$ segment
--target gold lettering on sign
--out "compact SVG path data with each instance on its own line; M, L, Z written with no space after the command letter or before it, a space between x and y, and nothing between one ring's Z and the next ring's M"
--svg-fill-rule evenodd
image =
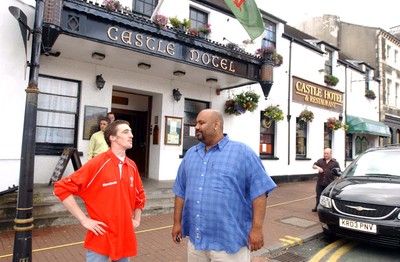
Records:
M135 37L136 41L135 42L135 46L139 47L143 46L143 35L139 34L138 33Z
M114 27L110 27L107 31L107 34L110 39L116 41L118 40L118 37L112 37L112 33L113 31L118 32L118 28Z
M309 83L297 80L295 83L295 93L304 97L304 101L318 105L331 108L335 108L337 106L342 106L343 102L343 94L316 86Z
M175 50L175 45L172 43L168 43L166 47L166 52L170 55L172 56L175 55L174 48Z
M108 28L107 32L107 36L110 40L115 41L121 41L122 44L139 47L146 48L147 50L169 55L174 57L175 53L175 44L159 39L130 31L125 30L119 33L119 28L113 26ZM229 60L224 58L194 49L189 49L189 60L192 62L204 65L205 66L211 66L214 68L220 68L226 71L235 72L235 66L234 61ZM187 56L184 54L185 58Z
M202 60L201 58L203 64L208 65L210 62L210 56L207 54L205 52L202 56Z
M150 42L155 42L155 39L153 38L147 37L146 44L146 46L149 50L153 50L151 51L155 50L155 47L154 46L150 46Z
M132 44L131 40L132 34L132 32L127 31L123 31L121 34L121 40L123 43L131 45Z

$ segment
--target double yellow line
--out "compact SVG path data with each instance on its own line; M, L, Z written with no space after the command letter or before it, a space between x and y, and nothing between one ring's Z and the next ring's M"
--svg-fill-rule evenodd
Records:
M327 246L322 249L309 260L309 262L318 262L330 253L333 249L338 249L332 253L325 261L333 262L337 262L341 257L351 249L359 243L355 241L350 241L345 239L341 239L339 240L334 242Z

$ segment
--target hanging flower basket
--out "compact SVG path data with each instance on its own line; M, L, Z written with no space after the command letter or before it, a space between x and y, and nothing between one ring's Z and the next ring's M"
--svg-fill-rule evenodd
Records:
M305 109L300 113L299 118L299 122L302 124L304 124L308 122L312 122L313 118L314 120L314 115L312 111Z
M276 67L277 67L281 66L283 62L283 58L282 55L278 54L276 51L275 47L271 46L267 47L262 47L256 50L255 55L268 61L272 62L272 65Z
M365 97L366 97L373 100L376 98L375 92L373 90L367 89L365 91Z
M280 121L284 119L284 115L282 110L279 107L279 105L270 105L263 111L265 111L263 115L264 117L262 124L266 127L268 128L271 124L272 121Z
M252 91L246 91L248 92L243 92L239 95L235 95L234 98L227 100L224 107L227 114L240 115L246 113L247 111L252 112L256 109L257 109L259 100L259 95Z
M324 77L324 81L327 85L332 86L336 86L339 81L340 80L336 77L332 75L325 75Z
M339 120L333 117L332 118L328 118L327 121L327 126L328 128L333 130L337 130L343 127L343 123Z

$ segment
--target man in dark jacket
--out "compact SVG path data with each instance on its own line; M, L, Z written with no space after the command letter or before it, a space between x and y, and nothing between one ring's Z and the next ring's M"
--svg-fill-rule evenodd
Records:
M322 192L335 178L334 174L332 172L333 168L337 168L341 169L339 164L336 160L332 158L332 152L331 148L325 148L324 151L324 157L320 159L316 162L313 165L313 169L317 169L318 171L318 178L316 186L316 204L315 208L312 209L313 213L317 211L317 207L319 203L320 197Z

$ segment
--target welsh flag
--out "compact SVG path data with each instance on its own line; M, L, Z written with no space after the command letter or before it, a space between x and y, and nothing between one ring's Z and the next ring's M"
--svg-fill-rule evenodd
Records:
M259 9L256 4L255 0L224 0L227 5L244 28L247 32L252 40L253 40L260 36L264 31L264 23L261 16Z

